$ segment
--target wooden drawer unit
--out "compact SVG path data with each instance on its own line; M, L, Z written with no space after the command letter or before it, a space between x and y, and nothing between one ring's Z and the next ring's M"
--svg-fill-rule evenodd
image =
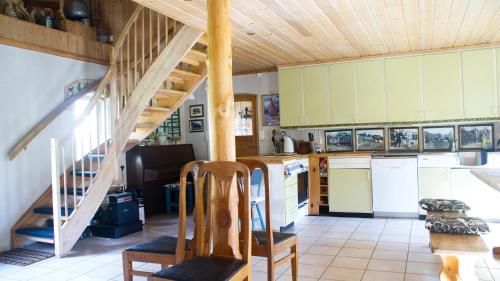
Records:
M297 184L293 185L290 185L285 187L285 199L288 199L292 197L296 199L297 199L298 189L298 188Z
M297 175L291 175L293 176L285 177L285 186L296 185L298 181L298 179Z

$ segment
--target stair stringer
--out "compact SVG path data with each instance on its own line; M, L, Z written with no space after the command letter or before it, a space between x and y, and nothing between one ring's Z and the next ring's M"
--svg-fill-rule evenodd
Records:
M137 119L147 104L166 77L174 70L177 65L203 35L202 32L188 26L183 26L172 40L156 59L138 83L125 107L116 123L111 145L105 158L84 199L78 207L60 229L59 233L55 230L55 252L57 256L63 256L68 253L78 240L81 234L85 229L99 207L114 179L117 169L117 160L121 152L125 149L128 139L134 128Z

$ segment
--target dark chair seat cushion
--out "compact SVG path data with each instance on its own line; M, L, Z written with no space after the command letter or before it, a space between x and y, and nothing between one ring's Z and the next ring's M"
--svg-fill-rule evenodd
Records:
M163 254L169 254L174 255L176 251L177 237L163 236L157 239L152 240L142 244L134 246L130 248L126 249L127 251ZM186 239L186 250L190 249L188 248L191 241L190 239Z
M486 233L490 232L489 226L482 219L474 217L455 217L435 216L431 215L426 218L426 222L425 226L429 231L434 232L443 233L460 234L464 234L477 235Z
M229 279L235 275L245 264L245 262L234 260L212 257L196 257L153 274L154 277L162 278L171 280L184 281L224 281Z
M273 241L275 245L280 243L295 236L297 234L291 233L273 232ZM252 234L261 246L262 245L267 245L267 241L266 232L262 231L253 231Z

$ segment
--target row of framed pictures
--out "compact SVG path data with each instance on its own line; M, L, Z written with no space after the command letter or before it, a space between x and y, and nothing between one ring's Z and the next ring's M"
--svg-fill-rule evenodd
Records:
M388 133L387 137L389 141L388 147L391 152L416 152L420 151L420 130L423 136L422 143L424 151L449 151L456 140L455 134L456 130L455 126L433 126L431 127L400 127L388 128ZM341 129L325 131L325 144L327 152L368 151L385 151L386 147L386 136L384 128L364 128L359 129ZM493 142L494 130L492 124L481 124L477 125L458 125L458 137L459 150L471 150L483 148L483 140L486 140L490 149L493 149Z
M203 132L204 130L204 119L190 119L189 122L189 132L192 133ZM189 114L190 118L203 118L204 116L204 108L203 104L199 104L197 105L190 105L189 108Z

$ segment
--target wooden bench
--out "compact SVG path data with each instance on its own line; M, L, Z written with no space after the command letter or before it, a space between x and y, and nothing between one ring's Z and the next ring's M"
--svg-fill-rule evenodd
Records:
M489 249L480 235L467 235L440 233L436 233L430 232L430 246L432 253L440 255L442 262L442 267L440 275L440 281L461 281L478 280L475 274L475 266L478 259L489 252ZM466 214L454 212L427 212L428 215L445 216L466 216Z

